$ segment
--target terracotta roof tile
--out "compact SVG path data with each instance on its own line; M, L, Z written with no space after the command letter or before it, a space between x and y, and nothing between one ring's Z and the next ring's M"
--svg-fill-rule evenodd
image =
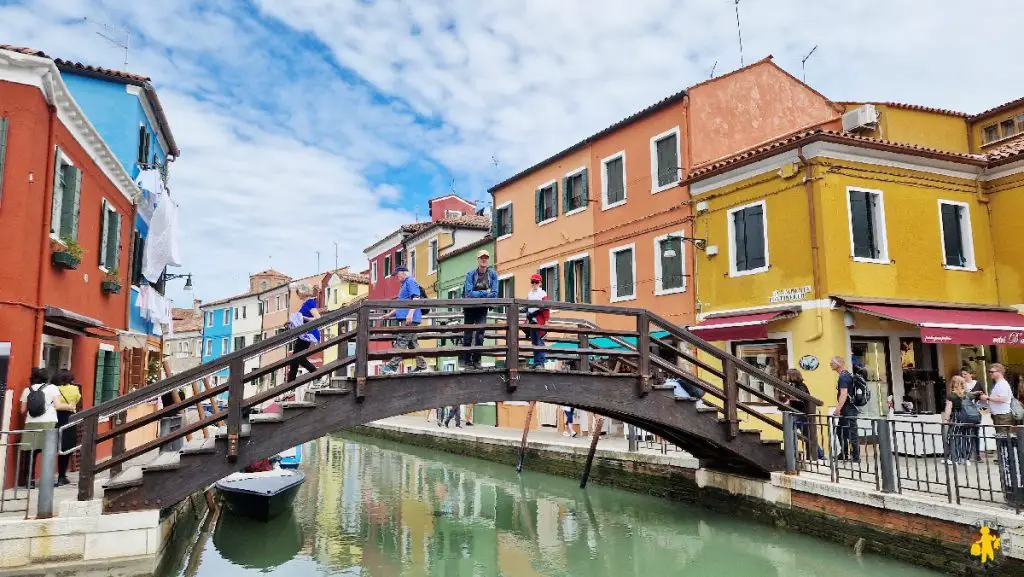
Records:
M1024 106L1024 97L1004 103L979 113L969 116L968 121L972 122L994 115L1019 106Z
M997 165L1004 164L1021 156L1024 155L1024 133L1010 140L1003 143L987 152L986 157L992 165Z
M200 331L202 327L202 313L189 308L172 308L172 317L174 333L185 332Z
M275 276L283 278L290 278L289 276L274 269L268 269L254 274L251 276Z
M838 104L846 106L858 106L864 104L870 104L908 110L934 113L959 117L967 118L968 114L963 112L940 108L900 102L886 101L852 102L842 102Z
M234 300L250 296L254 296L260 293L247 292L243 293L213 301L204 303L201 306L202 309L207 309L207 308L225 304Z
M490 230L492 223L490 216L483 216L482 215L465 215L458 217L442 219L430 223L426 226L409 235L406 240L416 237L433 229L438 228L449 227L459 229L486 230Z
M348 272L348 266L333 272L343 281L346 282L354 282L362 284L369 284L370 280L368 274L359 274Z
M488 235L467 245L449 250L444 252L439 255L440 260L454 257L488 244L494 241L493 237Z
M965 161L978 165L985 163L985 157L980 155L956 153L917 145L892 142L885 140L859 136L821 129L815 129L783 137L764 145L749 149L731 157L704 165L692 171L686 179L686 183L699 180L734 167L741 166L777 152L791 149L814 140L827 140L835 142L866 146L874 148L947 159L955 161Z

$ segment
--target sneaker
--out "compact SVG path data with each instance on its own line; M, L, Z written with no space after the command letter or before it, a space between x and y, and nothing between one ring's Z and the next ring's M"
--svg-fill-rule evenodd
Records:
M946 459L942 462L947 465L956 465L957 463L952 460L948 459Z
M571 433L567 430L566 430L562 432L562 436L566 437L570 437L571 435Z
M381 367L381 373L387 375L393 375L398 373L396 372L398 372L396 368L388 365L385 365Z
M707 406L701 399L698 399L695 404L695 407L699 409L706 408L708 408L708 404Z
M570 436L573 438L575 438L579 436L579 434L577 431L573 431Z

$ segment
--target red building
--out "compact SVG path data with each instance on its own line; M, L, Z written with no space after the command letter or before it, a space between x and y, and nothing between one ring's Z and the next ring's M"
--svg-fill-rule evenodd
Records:
M47 58L0 50L0 229L3 233L3 248L0 252L0 356L0 385L8 394L0 397L0 413L5 428L16 429L21 426L20 397L33 367L69 368L82 385L83 403L86 408L108 393L117 394L121 371L116 332L127 329L129 308L126 276L136 188L120 163L71 97L54 63ZM14 467L8 467L6 482L10 482ZM115 292L113 283L124 287Z

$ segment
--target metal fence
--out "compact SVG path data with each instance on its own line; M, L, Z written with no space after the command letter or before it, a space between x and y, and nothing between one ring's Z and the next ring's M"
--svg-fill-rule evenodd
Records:
M58 448L58 428L18 430L0 430L0 483L4 482L8 471L13 469L15 482L13 488L0 490L0 513L24 513L24 518L28 518L31 511L33 492L37 492L36 496L36 518L52 517ZM32 437L41 437L43 449L33 451L34 442ZM35 479L38 472L39 480Z
M860 482L873 485L875 489L887 493L923 493L943 496L951 503L970 501L1008 505L1020 512L1024 505L1024 427L926 422L895 418L872 418L794 415L786 414L784 420L784 436L788 470L809 472L826 476L834 483ZM808 442L808 434L816 432L817 445Z

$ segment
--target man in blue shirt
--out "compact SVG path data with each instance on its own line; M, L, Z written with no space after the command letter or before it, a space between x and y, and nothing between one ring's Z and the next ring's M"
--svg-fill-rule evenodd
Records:
M480 250L477 254L478 266L467 273L463 292L464 298L498 298L498 280L496 271L488 265L490 256L488 250ZM464 324L471 325L487 324L488 307L466 307L464 311ZM463 346L484 346L484 329L471 329L464 332ZM464 368L481 368L481 354L477 352L467 352L462 355L462 363ZM506 295L509 299L514 295Z
M854 376L845 367L845 361L842 357L836 356L831 359L830 368L838 374L837 387L837 405L832 414L833 417L839 417L837 431L839 446L838 460L844 461L846 460L859 461L859 432L857 426L859 411L850 396L853 392Z
M397 300L409 300L421 298L421 289L406 267L400 266L395 271L399 278L401 284ZM395 309L382 316L382 320L394 318L402 322L404 326L420 326L422 319L421 309L417 307L409 309ZM398 333L393 341L395 349L407 349L414 350L418 348L418 338L416 333ZM397 372L402 360L401 356L396 355L386 363L382 369L384 373L392 374ZM418 355L415 360L417 372L427 370L426 358Z

